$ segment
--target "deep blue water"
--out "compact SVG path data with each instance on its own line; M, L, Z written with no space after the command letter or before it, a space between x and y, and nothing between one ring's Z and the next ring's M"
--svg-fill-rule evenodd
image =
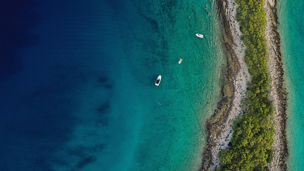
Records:
M93 89L99 89L100 98L94 97L97 90L91 92L91 99L95 98L98 102L92 109L98 120L95 124L106 125L108 120L107 112L109 108L109 93L113 87L112 81L107 75L110 65L111 58L101 49L104 45L102 30L103 21L99 21L102 2L95 1L84 2L67 1L63 2L59 1L32 1L26 2L15 0L6 3L0 10L5 14L0 33L6 36L1 38L1 99L1 146L1 159L0 166L1 170L53 170L56 165L68 165L65 160L57 157L56 151L61 150L67 150L79 160L68 168L82 168L89 162L95 161L97 156L82 154L89 150L98 151L104 149L102 144L87 148L81 146L69 149L63 149L65 144L71 137L71 133L82 120L76 114L81 107L82 102L79 100L85 93L87 86L94 85Z
M215 2L206 0L179 1L169 0L148 1L98 0L81 1L69 0L27 0L12 0L4 3L0 6L1 35L0 64L0 137L0 170L10 171L23 170L37 171L66 170L194 170L199 167L204 143L204 121L212 114L219 96L219 87L221 69L224 65L220 44ZM164 76L160 87L154 87L154 80L159 73ZM202 40L193 36L197 32L205 33L206 38ZM181 56L185 59L181 66L176 63Z

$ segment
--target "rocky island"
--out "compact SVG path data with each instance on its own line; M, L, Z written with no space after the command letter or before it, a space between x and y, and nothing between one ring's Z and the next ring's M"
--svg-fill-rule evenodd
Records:
M276 10L276 0L247 1L248 0L217 0L219 14L223 28L223 45L227 53L227 70L222 88L222 100L218 103L218 107L207 123L207 144L203 156L202 170L285 170L287 169L286 160L288 152L286 138L286 106L287 93L284 84L284 73L282 60L282 56L280 50L280 36L277 31L278 25Z

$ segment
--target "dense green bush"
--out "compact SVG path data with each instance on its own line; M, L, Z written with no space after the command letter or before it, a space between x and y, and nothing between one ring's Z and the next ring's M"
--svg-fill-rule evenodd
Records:
M266 48L265 29L267 23L265 10L264 7L264 0L236 0L236 2L239 6L237 10L237 19L240 24L242 33L243 33L242 39L246 47L246 51L245 60L252 78L252 80L247 89L247 96L245 102L245 113L236 120L233 127L234 133L228 150L222 150L219 155L220 155L221 170L231 170L235 171L242 170L248 171L253 170L268 170L267 165L272 159L272 150L274 129L271 118L273 117L273 110L272 105L268 98L270 87L270 80L267 62L268 57Z

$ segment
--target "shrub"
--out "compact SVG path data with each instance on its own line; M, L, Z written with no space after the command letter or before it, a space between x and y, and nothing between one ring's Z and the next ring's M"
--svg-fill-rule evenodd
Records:
M237 19L240 24L240 27L243 34L242 39L246 47L245 61L248 67L249 72L252 76L252 80L247 89L247 93L245 109L245 114L236 120L237 124L233 125L234 133L231 142L231 148L228 150L222 150L219 155L220 156L221 170L231 170L235 171L242 170L268 170L267 163L271 162L273 157L272 150L274 129L271 119L273 116L273 110L272 105L268 98L270 87L270 80L268 67L267 63L268 59L266 45L265 33L264 30L267 24L266 15L264 8L264 0L236 0L236 2L239 6L237 10Z

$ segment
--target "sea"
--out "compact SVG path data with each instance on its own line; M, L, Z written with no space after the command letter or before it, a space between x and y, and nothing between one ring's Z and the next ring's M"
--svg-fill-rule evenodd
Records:
M291 1L292 3L281 0L278 9L279 14L280 30L282 38L282 46L283 58L285 65L285 69L286 73L285 78L287 83L288 97L288 112L287 133L289 153L288 162L288 169L291 171L300 171L304 169L304 162L303 158L304 148L304 108L303 104L304 98L304 79L303 75L304 71L304 43L303 45L304 37L304 27L303 18L304 16L303 11L304 5L304 1L298 0Z
M139 170L160 171L175 170L197 170L201 166L203 149L206 142L205 122L213 113L220 98L220 87L226 62L221 43L222 39L215 0L69 0L3 0L0 9L0 43L0 171L108 171ZM293 95L295 103L293 108L294 112L292 122L297 122L291 146L298 146L292 151L303 150L303 119L301 104L301 92ZM287 46L290 51L295 47L299 50L288 57L292 59L287 65L293 66L289 72L298 73L290 79L299 79L293 87L297 91L301 86L301 62L297 61L301 53L301 39L294 39ZM295 30L294 35L301 34L301 26L300 15L297 20L292 19L290 29ZM301 10L301 5L288 4L290 12ZM295 160L296 155L291 152L291 158L297 166L303 166L303 161ZM153 84L158 75L162 75L161 85L157 87ZM196 38L195 33L204 34L204 39ZM180 57L184 62L178 64Z

